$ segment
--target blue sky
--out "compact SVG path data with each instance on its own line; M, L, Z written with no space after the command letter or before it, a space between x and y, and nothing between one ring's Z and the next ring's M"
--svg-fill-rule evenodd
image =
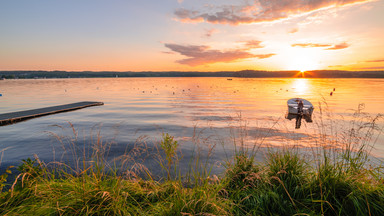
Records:
M0 5L0 70L64 70L79 71L86 70L101 71L105 70L122 71L165 71L170 70L193 71L241 70L245 69L280 70L345 69L349 70L372 69L384 69L384 56L380 50L384 49L384 2L359 0L331 1L320 0L316 1L247 0L239 1L231 0L211 1L189 0L162 0L118 1L84 0L80 1L36 0L1 0Z

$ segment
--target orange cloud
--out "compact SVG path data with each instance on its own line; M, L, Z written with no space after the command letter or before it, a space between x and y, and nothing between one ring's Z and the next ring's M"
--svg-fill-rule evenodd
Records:
M166 42L165 46L175 52L187 57L186 59L178 60L177 63L183 64L191 66L196 66L215 63L222 62L228 63L233 62L244 59L252 58L256 58L263 59L271 57L276 54L271 53L269 54L261 54L257 55L247 52L247 49L239 49L224 51L216 50L212 49L208 46L183 45L173 44L167 44Z
M384 66L379 66L375 67L371 67L359 68L361 70L384 70Z
M335 46L325 49L328 50L336 50L348 48L350 45L345 42L342 42L344 43L333 45Z
M293 44L290 46L295 47L309 48L318 47L328 47L333 46L329 44L325 44L309 43L296 43L298 44Z
M254 3L244 3L244 5L207 6L201 10L190 10L182 8L177 9L174 13L178 20L185 22L204 22L236 25L244 23L255 23L269 21L273 21L288 18L288 17L307 13L323 9L334 7L340 7L352 4L369 2L371 0L295 0L288 1L274 0L260 0L258 1L251 1Z
M289 34L293 34L298 32L300 30L297 28L292 28L294 29L290 29L288 32Z
M309 43L300 43L290 45L293 47L309 48L324 47L328 47L328 48L324 50L336 50L348 48L350 45L345 42L342 43L333 45L331 44L327 44Z
M344 65L331 65L327 67L331 68L338 68L346 66Z
M364 61L367 63L371 63L384 62L384 59L375 59L377 60L372 60Z
M247 49L263 48L265 46L261 45L262 41L255 40L251 40L249 41L243 41L243 42Z
M270 58L271 57L275 55L274 53L269 53L271 54L264 54L254 55L254 57L256 57L260 59Z

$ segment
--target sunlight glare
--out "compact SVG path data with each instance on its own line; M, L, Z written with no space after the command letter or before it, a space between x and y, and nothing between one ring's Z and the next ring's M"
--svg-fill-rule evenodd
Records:
M292 88L295 89L295 92L300 94L304 94L307 93L308 87L308 80L306 79L295 79L292 85Z
M293 49L289 49L289 58L286 59L286 70L298 70L302 72L313 70L319 70L321 66L319 62L320 57L318 52L315 51L317 50L306 50L295 48L291 48Z

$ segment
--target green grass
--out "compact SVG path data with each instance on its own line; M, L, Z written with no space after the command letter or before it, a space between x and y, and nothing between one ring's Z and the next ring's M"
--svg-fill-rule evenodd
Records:
M235 148L234 157L226 161L226 171L219 177L210 175L210 165L196 153L190 169L192 173L182 176L178 170L178 142L168 134L164 134L158 149L158 167L163 170L163 179L156 182L149 172L144 170L145 178L131 172L127 175L107 164L103 158L107 148L98 138L94 146L95 152L89 155L91 163L84 162L74 170L63 164L52 166L47 165L37 159L26 159L18 168L20 173L9 186L0 193L0 215L344 215L384 215L384 182L383 167L369 163L371 147L369 142L377 125L375 118L363 128L360 123L354 122L355 126L342 133L338 133L340 139L322 132L318 140L318 146L311 152L301 153L299 148L288 148L272 149L265 153L266 159L262 162L256 162L256 147L246 148L241 136L240 146ZM0 184L3 188L9 170L0 176ZM338 147L330 147L330 143L334 144Z
M270 153L265 163L256 164L245 154L238 154L233 165L227 168L226 173L218 181L204 181L200 184L193 187L184 187L182 182L177 180L168 180L160 182L135 178L131 179L116 175L100 175L93 169L89 169L78 176L65 173L55 174L44 166L33 160L26 160L20 168L21 172L11 190L0 193L0 215L146 215L319 215L384 215L384 190L382 172L373 172L367 169L354 170L324 161L318 168L311 166L299 154L292 151L286 150Z

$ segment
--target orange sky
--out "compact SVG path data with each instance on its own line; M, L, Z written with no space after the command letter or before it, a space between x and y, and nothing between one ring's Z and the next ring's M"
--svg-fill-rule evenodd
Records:
M250 69L255 70L312 70L329 69L346 70L384 70L384 1L348 0L303 0L282 1L278 0L246 0L242 1L228 0L173 0L157 1L153 0L108 2L100 0L49 2L41 0L32 1L24 0L17 1L6 0L0 2L0 70L57 70L80 71L86 70L97 71L221 71Z

